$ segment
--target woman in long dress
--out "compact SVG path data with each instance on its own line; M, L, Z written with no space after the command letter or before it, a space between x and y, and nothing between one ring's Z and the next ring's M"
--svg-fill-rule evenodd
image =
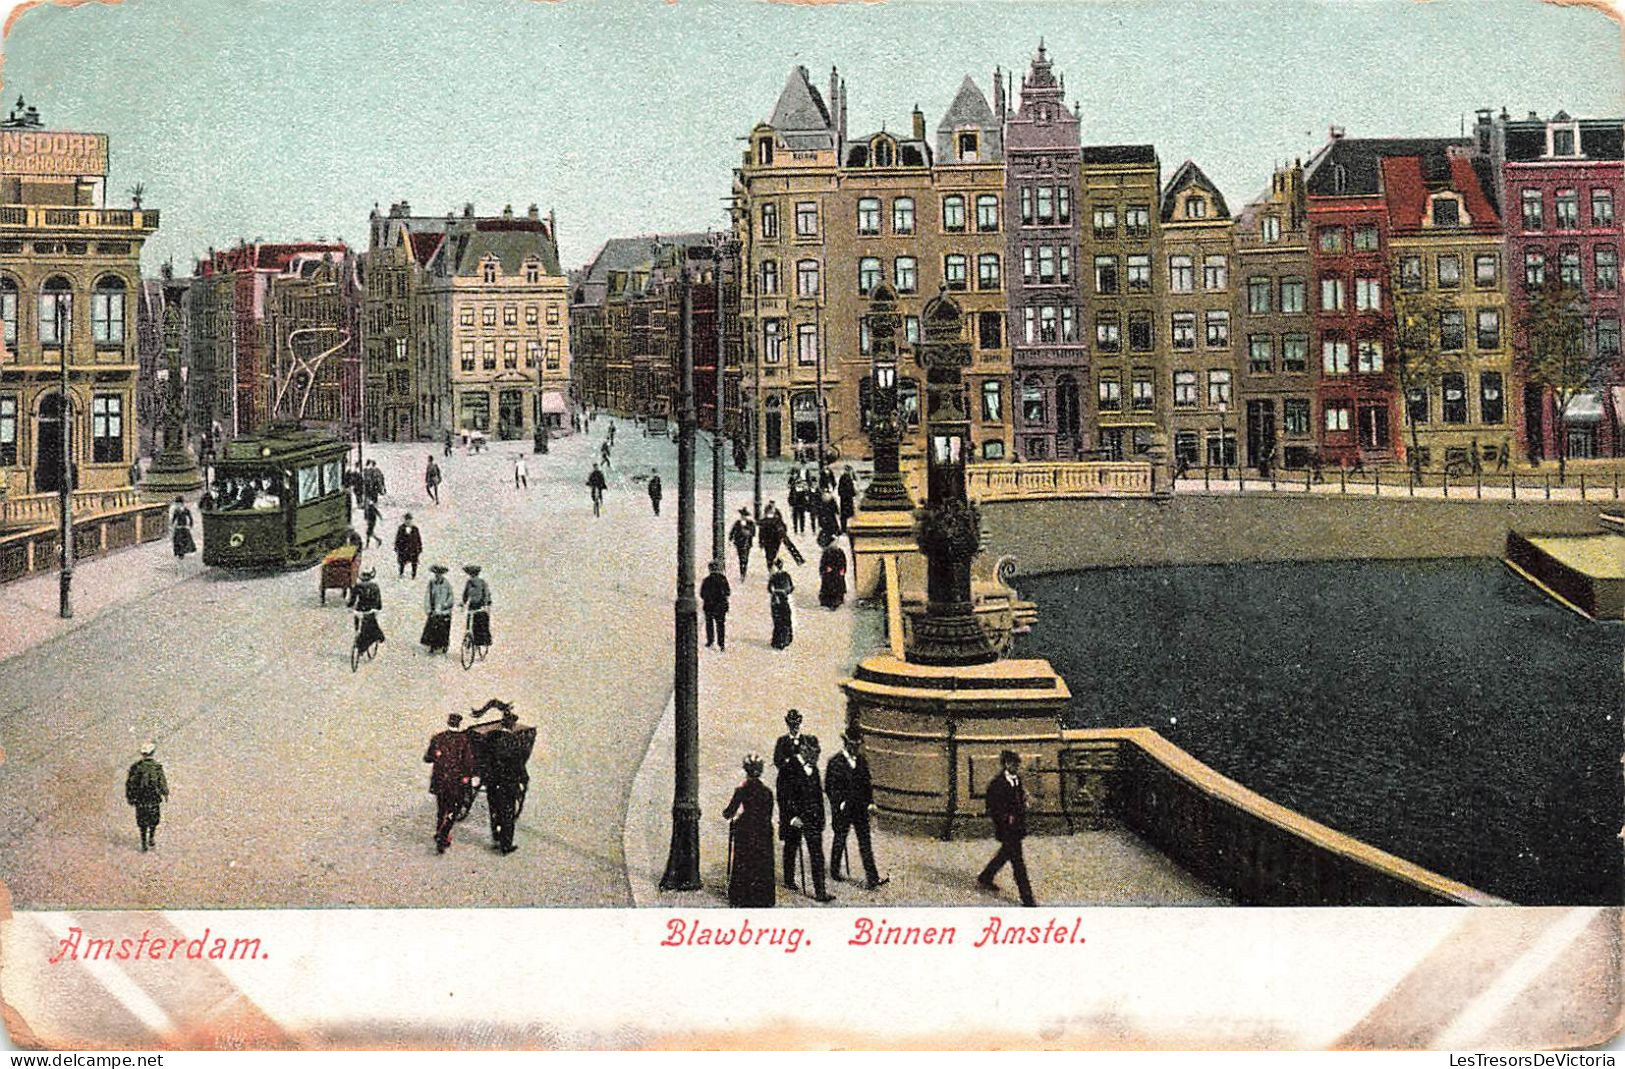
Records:
M786 648L793 641L793 629L790 596L794 589L794 581L785 570L781 560L774 560L768 586L773 627L771 645L776 649Z
M430 654L447 652L449 648L452 612L454 607L454 596L450 582L446 579L447 567L440 564L431 565L432 578L427 586L425 600L426 620L419 642L428 648Z
M818 539L825 546L820 563L821 582L819 596L820 605L828 609L835 610L844 603L847 587L846 583L847 557L834 538L825 533Z
M171 511L172 541L173 552L178 561L197 550L197 546L192 531L194 519L182 496L176 496Z
M776 899L773 816L774 804L772 791L760 781L764 766L762 758L753 754L746 756L743 763L746 779L735 791L722 816L731 821L731 867L728 892L730 906L752 908L773 907Z

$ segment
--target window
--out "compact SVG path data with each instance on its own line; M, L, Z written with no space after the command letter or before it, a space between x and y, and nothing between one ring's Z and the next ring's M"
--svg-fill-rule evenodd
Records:
M1041 382L1037 379L1029 377L1024 383L1022 389L1022 419L1028 425L1040 425L1046 421L1046 408L1045 397Z
M1194 266L1193 257L1186 255L1169 256L1169 270L1170 292L1181 293L1188 293L1194 291Z
M1120 372L1113 370L1102 370L1098 383L1098 407L1101 412L1118 412L1122 410L1121 383Z
M1071 280L1070 261L1070 246L1065 243L1057 247L1057 256L1059 267L1059 279L1064 282Z
M779 266L777 261L769 259L761 261L760 270L760 290L763 295L777 295L780 289Z
M1096 240L1112 240L1116 238L1117 223L1115 206L1108 205L1096 207L1093 213L1093 234Z
M1545 283L1545 254L1543 250L1537 249L1530 249L1525 252L1525 272L1524 283L1527 288L1537 288Z
M1194 371L1175 371L1173 377L1174 388L1173 405L1176 409L1188 409L1197 407L1199 396L1198 374Z
M1281 368L1283 372L1294 373L1305 373L1308 369L1309 335L1301 334L1286 334L1282 336Z
M1189 196L1184 202L1184 218L1189 219L1201 219L1207 217L1207 202L1205 198L1198 196Z
M880 202L878 198L867 197L859 199L857 206L857 230L860 235L878 235L880 231Z
M756 160L759 165L772 165L774 144L770 138L763 138L757 141L756 150Z
M1605 357L1617 357L1620 353L1620 321L1615 318L1605 318L1599 317L1596 322L1596 346L1598 355Z
M1552 133L1552 154L1556 156L1571 156L1576 155L1576 147L1575 132L1573 128L1553 128Z
M1355 226L1353 236L1353 248L1357 251L1376 251L1379 246L1379 238L1377 225L1371 224L1360 224Z
M1521 195L1522 217L1523 228L1527 231L1537 231L1543 229L1543 201L1541 191L1534 189L1525 189Z
M503 368L509 370L517 369L517 340L510 339L503 342Z
M1614 220L1614 202L1612 190L1604 188L1592 188L1590 199L1592 226L1610 226Z
M1150 312L1130 312L1128 322L1129 348L1135 352L1150 352L1153 347L1153 322Z
M1061 186L1056 188L1057 222L1063 224L1069 223L1071 219L1071 189L1065 186Z
M920 322L918 316L904 316L904 335L906 344L915 345L920 344Z
M1147 369L1136 369L1131 384L1131 409L1138 412L1147 412L1154 410L1154 383L1151 372Z
M873 352L872 337L869 318L866 316L859 319L859 343L858 350L861 356L870 356ZM866 377L860 381L860 392L867 388L870 380ZM867 411L866 402L860 401L860 415ZM863 429L867 429L866 422Z
M1505 412L1502 376L1499 372L1484 372L1480 379L1480 410L1482 423L1497 424L1504 422Z
M1098 294L1114 294L1118 292L1118 262L1116 256L1095 256L1094 266L1095 270L1095 289Z
M1189 467L1197 466L1200 461L1200 447L1198 435L1193 431L1180 431L1175 433L1174 444L1174 456L1176 464L1183 464ZM1119 438L1113 459L1121 459L1121 443Z
M802 201L796 203L795 216L796 233L798 237L815 237L818 233L818 210L816 202Z
M1037 258L1037 281L1044 283L1051 283L1055 281L1056 274L1054 246L1038 246L1036 250ZM1032 254L1033 250L1029 248L1027 253Z
M71 332L72 302L71 284L64 278L55 275L44 283L39 298L39 318L38 331L41 344L47 346L60 346L69 339Z
M1280 217L1273 215L1265 215L1261 221L1261 238L1266 243L1275 243L1279 241L1281 232L1280 225Z
M1125 212L1125 231L1127 236L1131 238L1146 238L1149 234L1149 207L1145 205L1130 205Z
M978 255L978 289L985 291L995 291L1001 288L1001 257L996 253L983 253Z
M1204 259L1203 288L1210 291L1223 291L1228 287L1227 257L1221 254L1207 255Z
M1461 225L1460 202L1453 197L1436 196L1431 200L1432 217L1433 225L1437 227L1455 227Z
M497 310L494 305L487 305L481 308L481 315L482 325L486 327L494 327L496 324Z
M1422 290L1425 282L1422 257L1414 255L1408 255L1401 258L1400 264L1399 285L1402 290L1410 292Z
M1453 352L1462 351L1465 347L1465 319L1463 311L1456 309L1446 309L1439 312L1439 331L1440 347L1442 351Z
M774 203L768 203L761 206L760 215L760 236L766 240L776 240L779 235L779 222L778 205Z
M18 461L18 400L14 394L0 395L0 467L15 466Z
M461 370L465 372L471 372L475 370L475 344L471 339L460 342L460 362Z
M1498 279L1498 258L1496 254L1477 254L1474 259L1474 276L1476 285L1487 288L1496 286Z
M999 212L997 196L990 194L977 195L976 208L977 229L981 232L996 232L999 228Z
M1437 256L1436 266L1438 285L1442 288L1458 288L1461 280L1461 261L1458 255L1450 254Z
M999 423L1003 421L1002 408L1002 390L1001 383L997 380L990 379L985 381L982 386L982 397L981 418L984 423Z
M944 281L947 289L951 290L960 291L967 289L967 257L959 254L951 254L944 257Z
M1356 286L1356 309L1363 311L1382 311L1382 291L1381 282L1378 278L1362 277L1355 278Z
M1229 311L1215 311L1205 312L1206 342L1207 348L1228 348L1230 343L1230 334Z
M1467 407L1465 377L1462 373L1448 372L1440 376L1442 397L1441 418L1444 423L1463 423L1467 421Z
M1248 336L1249 370L1253 373L1270 373L1273 369L1273 336L1268 334L1254 334Z
M503 324L510 327L518 325L518 311L517 306L511 305L506 305L503 309Z
M1054 199L1054 192L1052 188L1047 186L1039 186L1035 192L1037 222L1046 225L1055 222Z
M96 282L92 295L92 326L93 342L98 345L122 345L125 338L125 282L116 276L106 276Z
M915 233L915 203L912 197L900 197L894 199L892 207L892 227L894 234L903 235L909 235Z
M1098 352L1115 353L1121 349L1120 320L1116 313L1106 312L1097 315L1095 344Z
M1280 309L1282 313L1303 313L1306 309L1306 281L1301 278L1283 278L1280 284Z
M545 369L549 371L558 371L561 367L561 341L557 338L548 338L546 342L546 359Z
M1323 336L1323 373L1328 374L1347 374L1350 370L1350 354L1349 343L1345 338L1335 335Z
M978 155L979 137L977 132L971 131L963 131L958 134L957 139L958 155L961 160L975 161Z
M1342 311L1346 305L1346 282L1341 278L1332 277L1321 279L1321 310L1326 311Z
M464 428L483 431L489 429L489 394L482 393L466 393L461 395L461 423Z
M917 291L918 285L918 270L916 258L909 256L896 258L894 265L894 284L899 294L911 294Z
M1148 292L1152 289L1151 272L1151 258L1149 254L1132 254L1127 257L1127 287L1130 292Z
M1221 404L1229 405L1232 399L1232 375L1228 369L1210 369L1208 373L1208 406L1216 406Z
M817 260L800 260L797 264L797 296L803 298L815 298L819 295L820 283L820 267Z
M124 458L123 437L123 397L115 394L95 394L92 400L92 462L101 463L121 462Z
M1318 232L1318 242L1320 250L1325 253L1341 253L1345 251L1346 236L1343 227L1323 227Z
M1283 400L1283 425L1285 433L1293 435L1305 435L1310 433L1310 404L1307 399L1297 398L1288 398Z
M883 277L883 271L881 259L872 257L864 257L859 261L858 291L860 295L867 296L879 285Z
M1555 195L1554 225L1558 229L1576 229L1579 225L1579 198L1577 189L1558 189Z
M487 340L482 343L482 368L485 370L495 370L496 366L496 344L494 340Z
M1431 419L1429 394L1426 388L1414 387L1406 390L1406 404L1407 418L1414 424L1427 424Z
M526 284L535 284L539 283L541 275L541 267L539 263L534 261L527 261L524 266L524 276Z
M1384 368L1382 340L1362 336L1356 343L1356 367L1361 374L1381 374Z
M1003 314L996 311L985 311L977 314L978 347L984 350L996 350L1003 346Z
M1501 344L1500 323L1500 312L1495 309L1479 309L1476 315L1476 345L1479 350L1490 351L1499 349Z
M1618 289L1618 247L1598 245L1594 251L1594 265L1595 285L1597 290L1609 292Z
M1177 350L1190 350L1195 348L1196 317L1194 313L1185 312L1183 313L1173 313L1171 317L1171 346Z
M527 305L525 309L525 322L527 326L536 326L538 323L538 308L533 305ZM549 305L549 321L550 325L557 323L557 307Z
M982 442L982 456L984 460L993 461L1002 460L1005 455L1005 446L1002 440L995 439Z
M3 322L3 342L6 349L15 352L18 338L18 290L15 282L11 278L0 277L0 322Z
M1271 309L1271 279L1267 276L1253 276L1247 282L1248 310L1250 314L1268 314Z
M464 307L461 311L459 317L459 321L462 326L474 326L474 309L471 307Z
M541 342L535 339L529 339L526 343L526 368L536 368L539 364L541 360Z
M1327 432L1346 432L1350 430L1350 409L1348 403L1343 401L1330 401L1325 404L1324 412L1325 428Z
M966 226L964 197L958 195L950 195L944 197L942 201L942 224L945 231L958 232L964 231Z
M774 364L782 363L783 358L784 330L784 321L780 319L766 319L763 324L763 363Z
M1561 247L1559 251L1560 275L1561 284L1566 287L1578 288L1582 285L1580 253L1578 246L1567 245Z
M495 261L489 260L483 263L482 278L484 283L489 284L494 284L497 280L497 269L498 265Z
M1034 221L1033 196L1033 188L1023 186L1019 192L1020 212L1021 220L1024 225L1031 225Z
M798 324L797 331L797 364L803 366L813 366L819 363L819 337L817 324Z

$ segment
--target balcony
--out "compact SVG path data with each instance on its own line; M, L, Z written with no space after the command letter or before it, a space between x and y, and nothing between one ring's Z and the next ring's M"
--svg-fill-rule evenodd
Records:
M55 229L114 230L136 232L151 232L159 227L160 213L156 210L104 209L81 207L56 207L32 205L0 205L0 231L17 229L38 230Z

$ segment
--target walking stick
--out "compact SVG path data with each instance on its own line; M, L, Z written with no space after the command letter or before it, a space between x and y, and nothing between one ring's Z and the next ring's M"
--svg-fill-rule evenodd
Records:
M807 871L809 866L808 849L805 836L805 828L799 842L800 889L805 897L807 891Z
M729 821L728 843L727 854L727 881L731 887L731 880L734 863L735 837L736 825L736 821Z

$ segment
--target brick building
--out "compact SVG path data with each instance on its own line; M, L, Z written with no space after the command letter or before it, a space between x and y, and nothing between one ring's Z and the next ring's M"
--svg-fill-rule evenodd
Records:
M1235 467L1237 463L1237 427L1241 415L1236 406L1237 366L1233 330L1236 314L1232 275L1234 248L1233 220L1222 194L1193 161L1185 161L1170 178L1161 197L1160 216L1164 274L1163 323L1167 332L1172 393L1169 404L1175 464ZM1151 363L1140 363L1131 356L1119 393L1130 413L1155 415L1158 382L1166 382Z

